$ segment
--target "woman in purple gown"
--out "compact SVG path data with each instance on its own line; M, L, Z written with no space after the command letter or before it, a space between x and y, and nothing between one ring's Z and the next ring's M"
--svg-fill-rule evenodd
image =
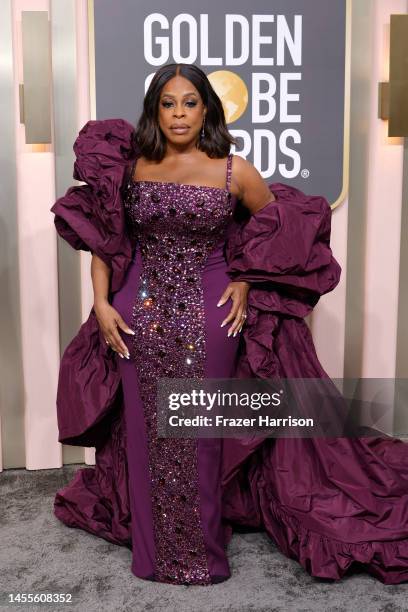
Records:
M177 439L157 437L155 385L159 377L227 378L233 375L239 337L228 337L221 324L228 314L227 301L219 308L217 304L227 286L246 288L247 283L230 283L222 247L233 209L230 187L232 155L228 155L225 187L136 179L133 165L126 185L124 200L132 235L137 239L135 254L122 288L114 294L112 304L135 335L122 334L130 359L120 359L128 445L127 452L132 522L133 572L140 577L172 582L205 584L225 580L230 574L224 547L221 506L221 439ZM188 82L170 80L167 84L172 92L189 86ZM239 310L239 296L234 306ZM165 85L162 95L167 98Z
M65 351L61 363L57 401L60 442L96 447L96 467L82 469L55 497L55 515L68 526L80 528L132 549L132 571L137 577L177 584L212 584L230 577L226 548L234 524L265 529L285 554L296 559L314 576L338 579L357 561L383 582L396 583L408 579L408 450L397 438L345 439L181 439L156 437L156 383L159 378L298 377L327 377L317 357L305 319L320 297L338 284L341 270L330 250L331 209L323 197L307 195L280 182L267 186L252 165L229 153L231 143L220 102L204 73L193 65L169 65L157 71L146 94L143 113L136 130L123 120L90 121L81 131L74 147L77 156L74 177L88 184L72 188L53 205L56 229L75 249L92 250L95 302L89 318Z

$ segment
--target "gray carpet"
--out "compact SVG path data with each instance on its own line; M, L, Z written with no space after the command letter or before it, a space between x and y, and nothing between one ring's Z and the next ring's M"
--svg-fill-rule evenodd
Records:
M0 609L107 611L155 611L178 612L225 611L242 612L257 611L295 612L312 611L339 612L356 610L375 612L408 611L408 584L387 587L368 574L358 571L336 583L311 578L296 562L283 556L265 533L235 533L228 551L233 576L226 582L208 587L164 585L138 579L130 571L131 551L124 547L116 546L83 531L69 528L59 522L53 514L52 508L55 491L68 482L79 465L52 470L30 471L21 469L7 470L0 473L0 560ZM8 604L8 593L72 593L72 604Z

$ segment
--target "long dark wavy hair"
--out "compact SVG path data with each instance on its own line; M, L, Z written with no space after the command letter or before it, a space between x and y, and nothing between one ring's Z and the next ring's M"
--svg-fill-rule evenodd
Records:
M158 117L160 94L163 87L172 77L180 75L189 80L198 91L207 110L205 118L204 137L199 139L197 146L200 150L205 151L210 158L224 158L230 153L230 144L236 144L236 139L232 137L228 131L225 119L224 110L220 99L214 90L205 73L197 66L193 64L178 63L171 63L163 66L156 72L144 97L143 110L132 136L133 147L138 156L142 155L149 160L161 161L164 157L166 146L166 139L159 126Z

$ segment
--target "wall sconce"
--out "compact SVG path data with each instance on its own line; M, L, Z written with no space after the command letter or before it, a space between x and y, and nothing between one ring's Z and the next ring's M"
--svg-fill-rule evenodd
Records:
M389 83L385 82L379 83L378 98L378 116L379 118L388 120L388 137L404 137L408 136L408 15L402 14L390 16L390 44Z
M25 144L51 143L50 81L50 31L47 11L22 11L22 40L23 62L23 77L24 83L19 85L19 95L20 123L25 124Z

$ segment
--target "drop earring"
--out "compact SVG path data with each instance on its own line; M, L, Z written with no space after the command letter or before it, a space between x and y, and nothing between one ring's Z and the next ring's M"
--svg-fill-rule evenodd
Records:
M202 126L201 135L201 139L204 139L205 133L204 129L205 123L205 114L204 116L204 120Z

